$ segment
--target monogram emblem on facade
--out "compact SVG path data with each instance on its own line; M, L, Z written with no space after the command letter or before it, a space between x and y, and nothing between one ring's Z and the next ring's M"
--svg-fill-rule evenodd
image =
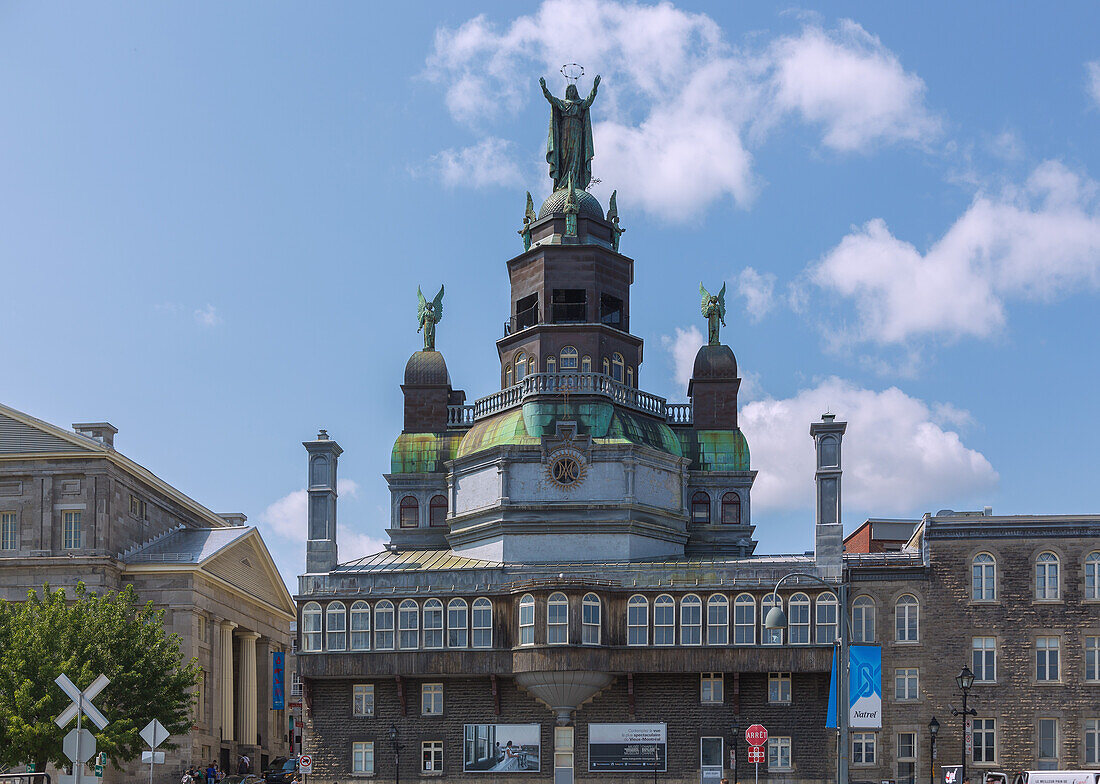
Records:
M577 450L566 447L557 450L550 455L547 465L549 479L556 486L561 488L570 489L578 485L584 480L586 472L586 463L582 453Z

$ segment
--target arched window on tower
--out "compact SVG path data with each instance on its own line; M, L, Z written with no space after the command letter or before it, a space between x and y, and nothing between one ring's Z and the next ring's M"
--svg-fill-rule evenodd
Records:
M592 372L592 360L590 356L584 355L581 360L581 372L588 373Z
M630 387L634 387L634 371L633 367L628 366L626 369L626 384Z
M521 351L516 354L514 361L515 373L515 384L521 382L527 373L527 369L528 355L524 352Z
M623 357L620 353L617 352L612 355L611 370L612 378L621 384L624 380L625 365Z
M448 506L446 497L442 495L437 495L431 498L429 509L429 525L438 527L446 525L447 510Z
M537 358L533 355L531 355L528 360L528 373L536 373L538 368L537 363Z
M698 491L692 495L691 504L691 523L698 525L706 525L710 523L711 507L711 503L709 495L703 491Z
M553 355L549 355L546 359L546 373L557 373L557 364L556 359Z
M608 358L604 357L602 361L602 371L604 375L610 375L610 362Z
M510 387L514 385L514 373L513 366L510 362L505 369L505 374L504 387L506 388Z
M564 346L560 352L560 365L563 372L568 371L576 371L578 368L578 352L576 348L572 346Z
M399 526L402 528L416 528L419 524L419 506L417 498L413 496L406 496L401 499L399 514Z
M739 495L735 492L728 492L723 495L721 503L721 523L725 525L740 525L741 521L741 503Z

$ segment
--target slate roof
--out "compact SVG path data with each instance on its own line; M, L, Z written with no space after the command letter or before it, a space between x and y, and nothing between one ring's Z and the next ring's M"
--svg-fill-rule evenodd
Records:
M255 530L253 526L237 526L224 528L178 528L136 549L123 554L122 560L128 563L202 563Z

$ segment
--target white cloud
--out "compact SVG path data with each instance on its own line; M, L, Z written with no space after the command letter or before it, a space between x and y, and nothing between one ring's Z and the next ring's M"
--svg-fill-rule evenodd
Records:
M464 186L479 188L522 184L522 178L519 167L515 161L511 142L490 136L476 144L465 148L444 150L431 158L431 165L443 183L449 187Z
M596 111L594 175L603 181L599 191L619 189L622 204L636 205L651 214L676 222L694 219L712 203L728 199L742 208L751 203L758 186L746 137L759 141L776 122L795 115L823 128L823 144L843 151L863 149L868 143L921 140L934 133L938 125L923 105L924 86L880 41L852 22L842 22L835 31L808 25L800 34L754 45L753 50L731 47L720 26L705 14L687 12L666 1L656 5L594 0L545 0L534 12L497 27L482 14L453 29L439 28L427 67L428 77L443 84L451 117L481 133L504 115L514 113L538 96L537 77L546 76L550 85L559 85L558 69L563 62L580 61L587 68L582 91L597 72L603 75ZM451 152L456 183L473 177L461 156Z
M782 38L773 44L771 53L775 66L776 107L781 110L798 111L807 121L824 125L823 143L840 151L855 151L877 141L927 141L938 134L939 123L924 106L925 85L917 75L905 71L896 55L854 21L845 20L833 31L808 26L799 36Z
M873 515L911 514L943 507L981 502L998 481L997 473L984 455L964 445L958 433L945 427L969 422L969 414L948 405L931 406L893 387L877 392L834 377L786 399L767 398L744 405L738 419L749 443L754 466L759 472L752 492L755 510L812 508L814 500L814 451L807 427L829 409L848 424L843 451L845 509Z
M777 277L771 273L761 274L752 267L746 267L739 274L737 280L738 292L746 301L745 307L752 321L758 322L770 311L774 304L774 290Z
M205 327L213 327L222 323L222 318L218 315L215 307L208 303L204 308L196 309L193 314L196 323Z
M1090 96L1096 105L1100 108L1100 60L1087 63L1086 68L1088 79L1087 89Z
M705 341L701 331L693 325L685 329L675 328L675 337L665 336L661 337L662 346L670 352L673 360L674 378L681 395L684 394L692 375L695 357Z
M260 518L277 536L296 541L304 541L307 535L308 495L306 488L289 493L268 506L262 514ZM358 490L357 483L349 479L338 479L337 491L340 496L356 497ZM343 530L343 525L337 531Z
M808 270L810 279L820 287L854 301L858 324L831 336L838 341L866 341L880 344L903 343L915 337L933 335L949 339L963 336L988 337L1004 326L1006 302L1011 299L1050 300L1069 291L1100 288L1100 211L1096 202L1097 184L1055 161L1047 161L1035 168L1024 187L1007 190L996 196L979 194L943 236L923 254L912 244L894 237L883 219L873 219L852 232Z

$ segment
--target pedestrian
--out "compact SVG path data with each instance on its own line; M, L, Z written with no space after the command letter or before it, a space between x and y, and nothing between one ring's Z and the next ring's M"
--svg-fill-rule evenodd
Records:
M244 775L250 773L250 758L242 754L239 759L237 774Z
M201 768L193 768L191 773L193 784L205 784L205 771Z
M193 771L193 767L189 769L185 770L181 778L181 784L194 784L192 775Z
M213 784L216 780L216 764L212 761L209 765L206 770L206 778L207 784Z

